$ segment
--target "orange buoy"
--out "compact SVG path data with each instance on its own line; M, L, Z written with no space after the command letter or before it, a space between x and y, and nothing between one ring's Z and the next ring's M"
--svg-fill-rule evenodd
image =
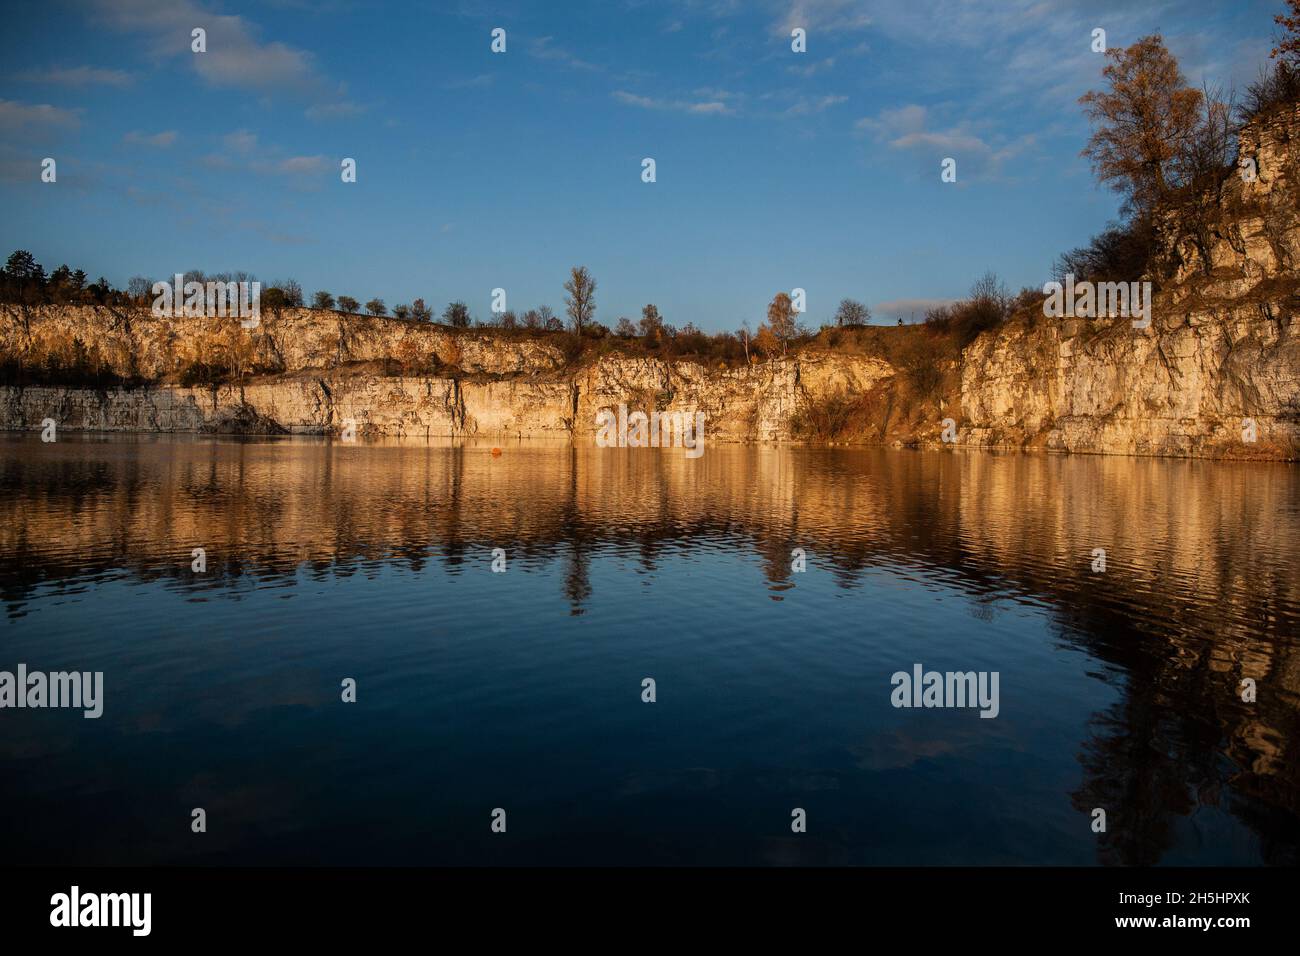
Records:
M491 452L493 457L500 457L501 453L501 449L498 447L494 447Z

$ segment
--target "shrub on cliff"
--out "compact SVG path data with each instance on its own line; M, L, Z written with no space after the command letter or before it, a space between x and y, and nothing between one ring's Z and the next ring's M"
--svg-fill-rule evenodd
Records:
M471 316L467 305L461 301L453 301L445 308L442 317L443 323L458 328L469 328Z
M839 392L804 402L790 417L790 429L794 438L804 441L828 441L849 435L857 417L857 413L862 403L862 397Z
M1083 246L1062 254L1053 267L1054 278L1060 282L1070 273L1079 281L1131 281L1146 273L1156 250L1155 232L1149 219L1141 217L1127 223L1113 223Z
M1280 62L1271 67L1263 67L1257 80L1249 85L1238 108L1238 117L1244 123L1267 115L1280 108L1293 105L1300 101L1300 65L1292 66L1286 62Z

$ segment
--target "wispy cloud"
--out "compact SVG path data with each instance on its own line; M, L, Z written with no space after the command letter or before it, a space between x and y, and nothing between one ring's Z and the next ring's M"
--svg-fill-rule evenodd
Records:
M871 307L874 318L878 321L884 319L895 321L901 318L905 323L921 320L929 310L954 304L957 300L944 298L901 298L877 303Z
M31 83L72 87L91 87L95 86L124 87L130 86L135 81L131 74L121 70L103 69L86 66L67 68L52 67L47 69L26 71L17 75L18 80Z
M700 115L727 115L734 112L733 108L719 98L699 100L665 99L638 95L622 90L615 90L612 95L615 99L625 104L645 109L681 112Z
M841 95L826 95L819 97L802 97L784 111L782 115L789 117L820 113L834 106L847 101L847 96Z
M74 129L80 125L79 111L65 109L47 104L27 104L15 101L0 99L0 130L11 132L31 130Z
M789 73L800 76L810 77L833 69L836 62L836 57L827 57L822 59L813 61L805 65L794 65L786 67Z
M258 138L256 134L246 129L239 129L225 135L222 139L223 144L226 148L241 154L246 155L254 151L258 145Z
M491 86L495 81L495 74L485 73L464 78L451 80L443 84L443 88L451 90L485 88Z
M583 60L566 50L554 45L552 36L543 36L533 40L530 45L530 53L535 58L556 63L571 69L590 72L603 72L604 68L596 64Z
M1036 138L1032 135L1025 135L1008 142L987 138L978 131L972 122L966 120L950 125L934 124L928 107L917 104L910 104L900 108L883 110L876 116L859 119L854 125L856 130L869 134L892 149L917 151L931 156L936 160L951 157L957 160L959 170L980 175L996 175L1004 163L1033 144Z
M340 100L335 102L325 102L314 104L305 111L305 115L308 119L316 121L339 119L355 116L364 112L365 108L358 104L349 100Z
M281 174L294 175L311 175L318 174L326 168L329 159L322 155L313 155L309 156L293 156L280 161L271 166L270 170Z
M872 24L872 19L865 9L867 5L857 0L794 0L777 20L776 29L787 36L796 26L808 30L837 31L860 30Z
M178 137L178 132L174 130L168 130L149 135L139 131L130 131L123 138L124 142L135 144L164 148L172 146Z

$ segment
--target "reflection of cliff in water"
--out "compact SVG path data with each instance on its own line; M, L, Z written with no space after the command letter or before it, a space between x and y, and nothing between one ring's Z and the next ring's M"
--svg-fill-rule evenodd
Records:
M1062 641L1088 651L1104 679L1123 689L1121 702L1096 717L1080 758L1087 778L1073 798L1081 812L1109 806L1110 825L1099 841L1104 862L1155 863L1198 806L1223 804L1261 835L1264 859L1293 863L1300 845L1296 740L1300 687L1299 474L1288 466L1088 457L715 447L693 462L674 452L537 445L509 446L499 458L481 445L331 445L305 442L67 441L45 446L26 439L0 444L0 591L10 616L25 614L35 589L66 589L123 576L200 594L237 596L262 582L377 573L386 563L458 573L488 564L492 547L506 548L513 570L562 562L564 595L578 614L592 597L592 563L610 554L652 570L665 556L705 549L758 556L772 598L798 583L789 566L792 548L806 549L810 570L830 573L846 590L859 586L867 569L882 567L969 594L977 613L996 614L1000 601L1028 601L1050 609ZM1247 676L1259 684L1258 702L1242 703L1238 683ZM206 548L208 574L190 574L190 551ZM1107 551L1106 573L1091 572L1093 548Z

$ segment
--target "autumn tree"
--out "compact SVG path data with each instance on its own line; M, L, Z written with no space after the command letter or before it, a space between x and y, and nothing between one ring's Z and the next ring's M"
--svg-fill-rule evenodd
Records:
M566 292L566 311L573 325L574 332L581 334L585 327L594 319L596 282L584 265L572 268L570 277L563 285Z
M1283 31L1278 40L1278 45L1271 51L1271 57L1279 60L1284 67L1293 70L1300 70L1300 0L1287 0L1287 4L1290 9L1290 14L1283 13L1275 16L1274 20Z
M767 308L767 324L772 334L781 345L782 354L785 354L788 344L797 334L797 328L792 300L786 292L778 292Z
M427 306L423 298L416 298L411 306L411 316L414 320L422 322L431 322L433 313L431 309Z
M1177 62L1159 35L1150 35L1123 49L1109 49L1103 73L1109 88L1087 93L1079 99L1095 129L1082 154L1090 159L1099 179L1124 195L1128 208L1142 216L1165 201L1188 173L1186 166L1202 120L1202 93L1188 86Z
M1273 19L1281 29L1277 37L1277 44L1271 52L1271 58L1277 62L1261 69L1258 79L1247 86L1242 102L1238 106L1238 116L1244 123L1279 108L1300 102L1300 0L1287 0L1292 14L1279 14Z
M387 308L383 300L379 298L373 298L365 304L365 309L370 315L381 316L387 314Z
M768 324L761 324L753 340L754 347L765 356L772 356L783 347Z
M642 311L642 318L638 321L639 335L649 343L657 343L663 335L663 319L655 304L647 304Z

